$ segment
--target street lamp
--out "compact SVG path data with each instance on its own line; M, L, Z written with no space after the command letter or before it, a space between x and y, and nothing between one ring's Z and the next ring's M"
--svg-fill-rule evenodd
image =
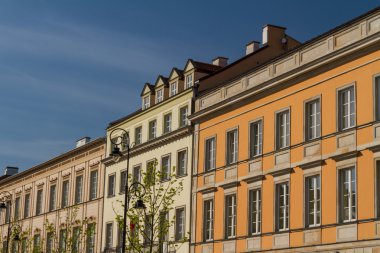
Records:
M130 197L130 193L133 193L138 199L133 207L140 210L143 209L143 211L146 207L142 199L145 194L145 188L142 184L138 182L134 182L130 187L128 186L129 172L130 149L134 146L134 143L130 143L130 140L128 132L121 128L117 128L112 130L109 137L112 144L112 149L110 155L117 161L124 156L123 152L121 151L121 147L123 144L126 150L127 170L126 168L127 178L125 184L124 212L123 223L122 246L122 253L125 253L126 243L127 213L129 206Z
M6 253L8 253L9 248L9 244L11 231L11 221L10 214L11 216L12 199L12 195L11 193L7 191L2 191L4 192L0 192L0 211L4 210L5 211L9 210L5 218L6 220L8 215L9 215L7 238L6 249ZM7 220L4 221L7 222ZM8 207L7 205L8 202Z

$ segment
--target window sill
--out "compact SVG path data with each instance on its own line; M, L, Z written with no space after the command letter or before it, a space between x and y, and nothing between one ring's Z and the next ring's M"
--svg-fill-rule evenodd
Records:
M187 172L186 174L176 175L176 178L180 178L187 177L188 176Z

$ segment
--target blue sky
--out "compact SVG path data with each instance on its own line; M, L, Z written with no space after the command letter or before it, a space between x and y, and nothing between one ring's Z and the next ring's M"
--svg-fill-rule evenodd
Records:
M261 30L263 25L268 23L288 27L287 33L302 42L322 33L377 6L377 1L250 1L246 0L236 1L184 1L164 0L160 1L94 0L29 1L0 0L0 170L8 165L17 166L23 170L54 157L73 148L76 140L84 136L95 138L104 135L106 126L109 122L133 111L141 105L139 95L144 82L154 82L158 74L168 75L173 66L183 68L187 58L208 62L218 55L229 57L231 62L244 55L246 43L252 40L261 40Z

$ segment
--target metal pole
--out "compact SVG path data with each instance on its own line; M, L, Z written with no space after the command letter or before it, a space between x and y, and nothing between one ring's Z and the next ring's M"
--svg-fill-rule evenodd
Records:
M123 231L123 238L121 248L122 246L122 253L125 253L126 245L126 240L127 218L127 214L129 203L129 189L128 185L129 177L129 168L130 150L130 145L128 142L127 149L127 177L125 187L124 212Z

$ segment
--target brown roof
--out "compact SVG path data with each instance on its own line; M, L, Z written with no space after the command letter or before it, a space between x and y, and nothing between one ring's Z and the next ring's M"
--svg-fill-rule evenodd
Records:
M190 59L192 62L195 68L200 71L203 72L211 73L216 71L222 68L222 67L215 65L207 63L196 61Z
M151 93L154 93L154 85L153 85L149 83L145 83L141 92L140 96L142 96L144 91L145 87L148 87L149 88Z

